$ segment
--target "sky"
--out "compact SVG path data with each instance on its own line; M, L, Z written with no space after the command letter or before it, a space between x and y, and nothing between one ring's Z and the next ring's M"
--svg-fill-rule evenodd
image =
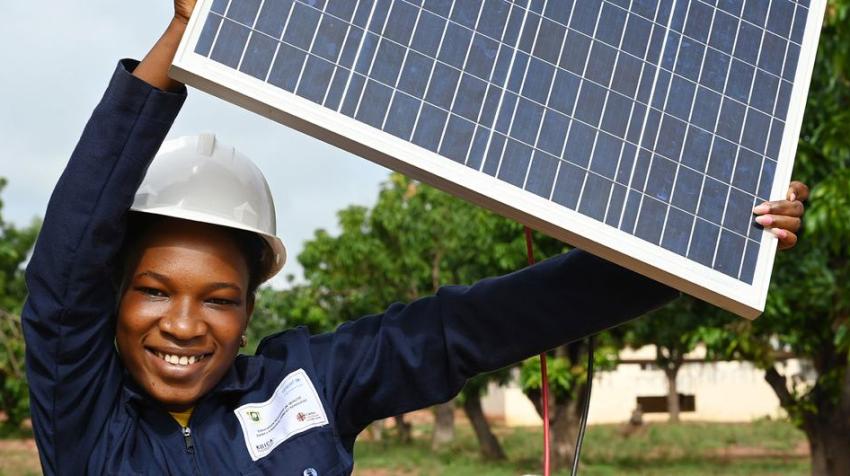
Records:
M0 88L3 104L0 108L0 175L9 179L9 184L0 197L4 201L3 219L25 226L35 217L42 217L50 194L91 113L106 87L118 60L125 57L141 59L163 32L172 15L172 3L167 0L136 2L88 0L63 2L12 1L3 6L7 17L17 19L0 27ZM336 230L336 212L351 204L371 205L376 198L379 184L387 178L389 170L199 91L190 89L188 99L168 138L207 132L216 133L220 141L232 145L255 161L267 178L277 206L278 234L287 246L289 259L283 271L272 283L277 287L285 286L284 275L293 274L300 280L302 269L295 258L316 229Z

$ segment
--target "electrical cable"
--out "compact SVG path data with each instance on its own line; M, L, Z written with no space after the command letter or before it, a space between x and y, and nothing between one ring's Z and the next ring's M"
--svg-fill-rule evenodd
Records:
M541 404L543 409L542 413L543 421L544 454L543 463L544 461L544 476L550 476L550 436L549 413L549 391L546 353L544 352L539 355L541 368L541 373L542 389L541 387L542 400ZM534 251L533 253L532 231L530 227L524 227L528 265L530 266L535 264Z
M587 375L587 379L578 436L577 436L571 475L576 476L577 474L582 445L586 429L593 376L594 347L595 341L595 336L588 337L588 352Z
M582 412L579 425L579 432L577 436L571 475L576 476L578 468L583 441L586 430L593 377L593 368L595 336L589 336L588 342L587 380L584 397ZM550 476L550 435L549 412L549 390L546 352L539 354L541 369L541 386L543 414L544 462L544 476ZM524 227L528 265L535 265L531 227Z

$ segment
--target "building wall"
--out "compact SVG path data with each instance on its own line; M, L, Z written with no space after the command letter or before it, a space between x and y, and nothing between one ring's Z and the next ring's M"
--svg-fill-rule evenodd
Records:
M718 421L746 421L763 417L778 417L784 414L773 391L764 380L764 372L747 362L725 362L697 362L684 364L680 371L677 381L679 393L695 395L696 412L684 412L680 415L683 420ZM620 364L614 371L597 373L594 378L589 414L589 423L614 423L627 421L636 407L636 397L641 396L665 396L667 391L667 381L663 371L638 364ZM483 401L484 410L488 417L504 421L508 426L539 425L541 421L532 403L522 392L515 378L508 387L491 386ZM656 354L653 347L621 353L621 359L651 359ZM657 414L644 414L644 420L649 421L667 420L667 413ZM795 360L790 360L782 364L790 367L791 372L799 372L800 364ZM698 350L691 358L698 358L703 353Z

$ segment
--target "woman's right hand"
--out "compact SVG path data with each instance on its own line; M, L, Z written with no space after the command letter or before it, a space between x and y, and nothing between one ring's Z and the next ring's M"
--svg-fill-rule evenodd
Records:
M178 90L182 85L168 76L168 72L177 50L181 39L197 0L174 0L174 16L163 35L133 72L135 76L155 87L164 90Z
M174 7L175 19L184 22L182 23L187 23L194 9L197 0L174 0Z

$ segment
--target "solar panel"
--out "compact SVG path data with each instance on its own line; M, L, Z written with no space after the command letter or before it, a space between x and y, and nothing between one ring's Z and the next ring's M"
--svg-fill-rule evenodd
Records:
M379 163L418 178L744 316L756 317L764 306L777 241L753 222L752 208L763 200L782 198L789 180L826 0L518 0L200 0L175 60L173 74L176 78Z

